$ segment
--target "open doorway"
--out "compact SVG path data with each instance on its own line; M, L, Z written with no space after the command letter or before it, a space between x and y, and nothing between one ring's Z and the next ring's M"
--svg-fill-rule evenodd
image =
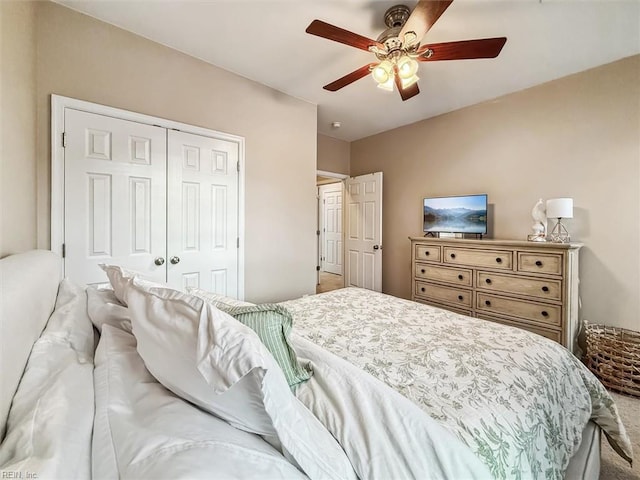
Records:
M343 264L344 254L343 219L344 179L349 177L346 175L329 172L317 171L317 199L318 203L317 214L317 234L318 238L316 255L317 261L317 280L316 293L322 293L344 287L344 269Z

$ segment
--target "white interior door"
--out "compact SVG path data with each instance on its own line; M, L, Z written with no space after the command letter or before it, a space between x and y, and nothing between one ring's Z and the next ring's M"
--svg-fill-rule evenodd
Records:
M101 263L117 264L144 273L155 281L164 282L166 278L166 265L156 265L155 260L164 258L166 250L166 130L162 128L66 108L64 119L65 136L67 144L64 153L65 186L64 215L65 275L79 283L90 284L107 282L107 277L97 265Z
M238 178L239 146L235 142L171 130L168 134L168 263L167 276L169 285L181 289L190 286L198 287L217 293L234 297L238 297L238 210Z
M343 230L342 226L343 222L343 186L342 182L320 186L321 196L322 218L322 270L330 273L343 275Z
M382 183L383 177L382 172L378 172L350 178L346 180L346 202L347 206L346 219L346 254L345 265L346 285L360 287L377 291L382 291Z

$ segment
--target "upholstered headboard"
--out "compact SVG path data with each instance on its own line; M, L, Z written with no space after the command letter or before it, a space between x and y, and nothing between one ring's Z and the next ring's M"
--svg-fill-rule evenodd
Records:
M0 436L0 440L4 437L10 405L19 383L33 345L40 335L50 315L54 309L58 288L61 278L61 258L50 251L35 250L10 256L0 259Z

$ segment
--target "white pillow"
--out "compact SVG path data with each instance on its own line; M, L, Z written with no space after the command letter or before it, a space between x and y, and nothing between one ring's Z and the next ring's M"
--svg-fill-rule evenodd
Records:
M106 273L114 293L119 303L126 307L127 306L126 293L128 287L134 277L139 279L139 282L148 286L164 286L155 282L145 279L145 275L139 272L129 270L119 265L99 264L100 268Z
M223 295L211 292L195 287L187 287L186 289L187 293L194 295L213 304L214 306L218 307L220 304L224 306L253 306L254 304Z
M87 296L87 308L89 317L95 327L101 333L104 325L110 325L130 333L132 330L129 312L127 308L116 298L114 290L109 289L97 288L94 286L88 286L86 290Z
M125 291L128 285L137 273L126 269L118 265L99 264L99 266L106 274L113 289L116 298L122 305L127 306L127 303L125 299Z
M149 371L166 387L175 393L243 430L268 436L277 436L286 456L293 459L310 478L357 478L342 448L318 420L293 395L280 368L254 332L214 306L194 296L167 288L149 286L135 278L127 286L126 296L129 306L134 334L137 340L137 348Z

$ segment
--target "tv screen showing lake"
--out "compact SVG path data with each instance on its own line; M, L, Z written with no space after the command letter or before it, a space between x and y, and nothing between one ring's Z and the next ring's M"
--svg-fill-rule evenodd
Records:
M478 234L486 234L487 226L487 195L473 195L471 196L428 198L424 199L423 216L423 232L431 232L467 233Z

